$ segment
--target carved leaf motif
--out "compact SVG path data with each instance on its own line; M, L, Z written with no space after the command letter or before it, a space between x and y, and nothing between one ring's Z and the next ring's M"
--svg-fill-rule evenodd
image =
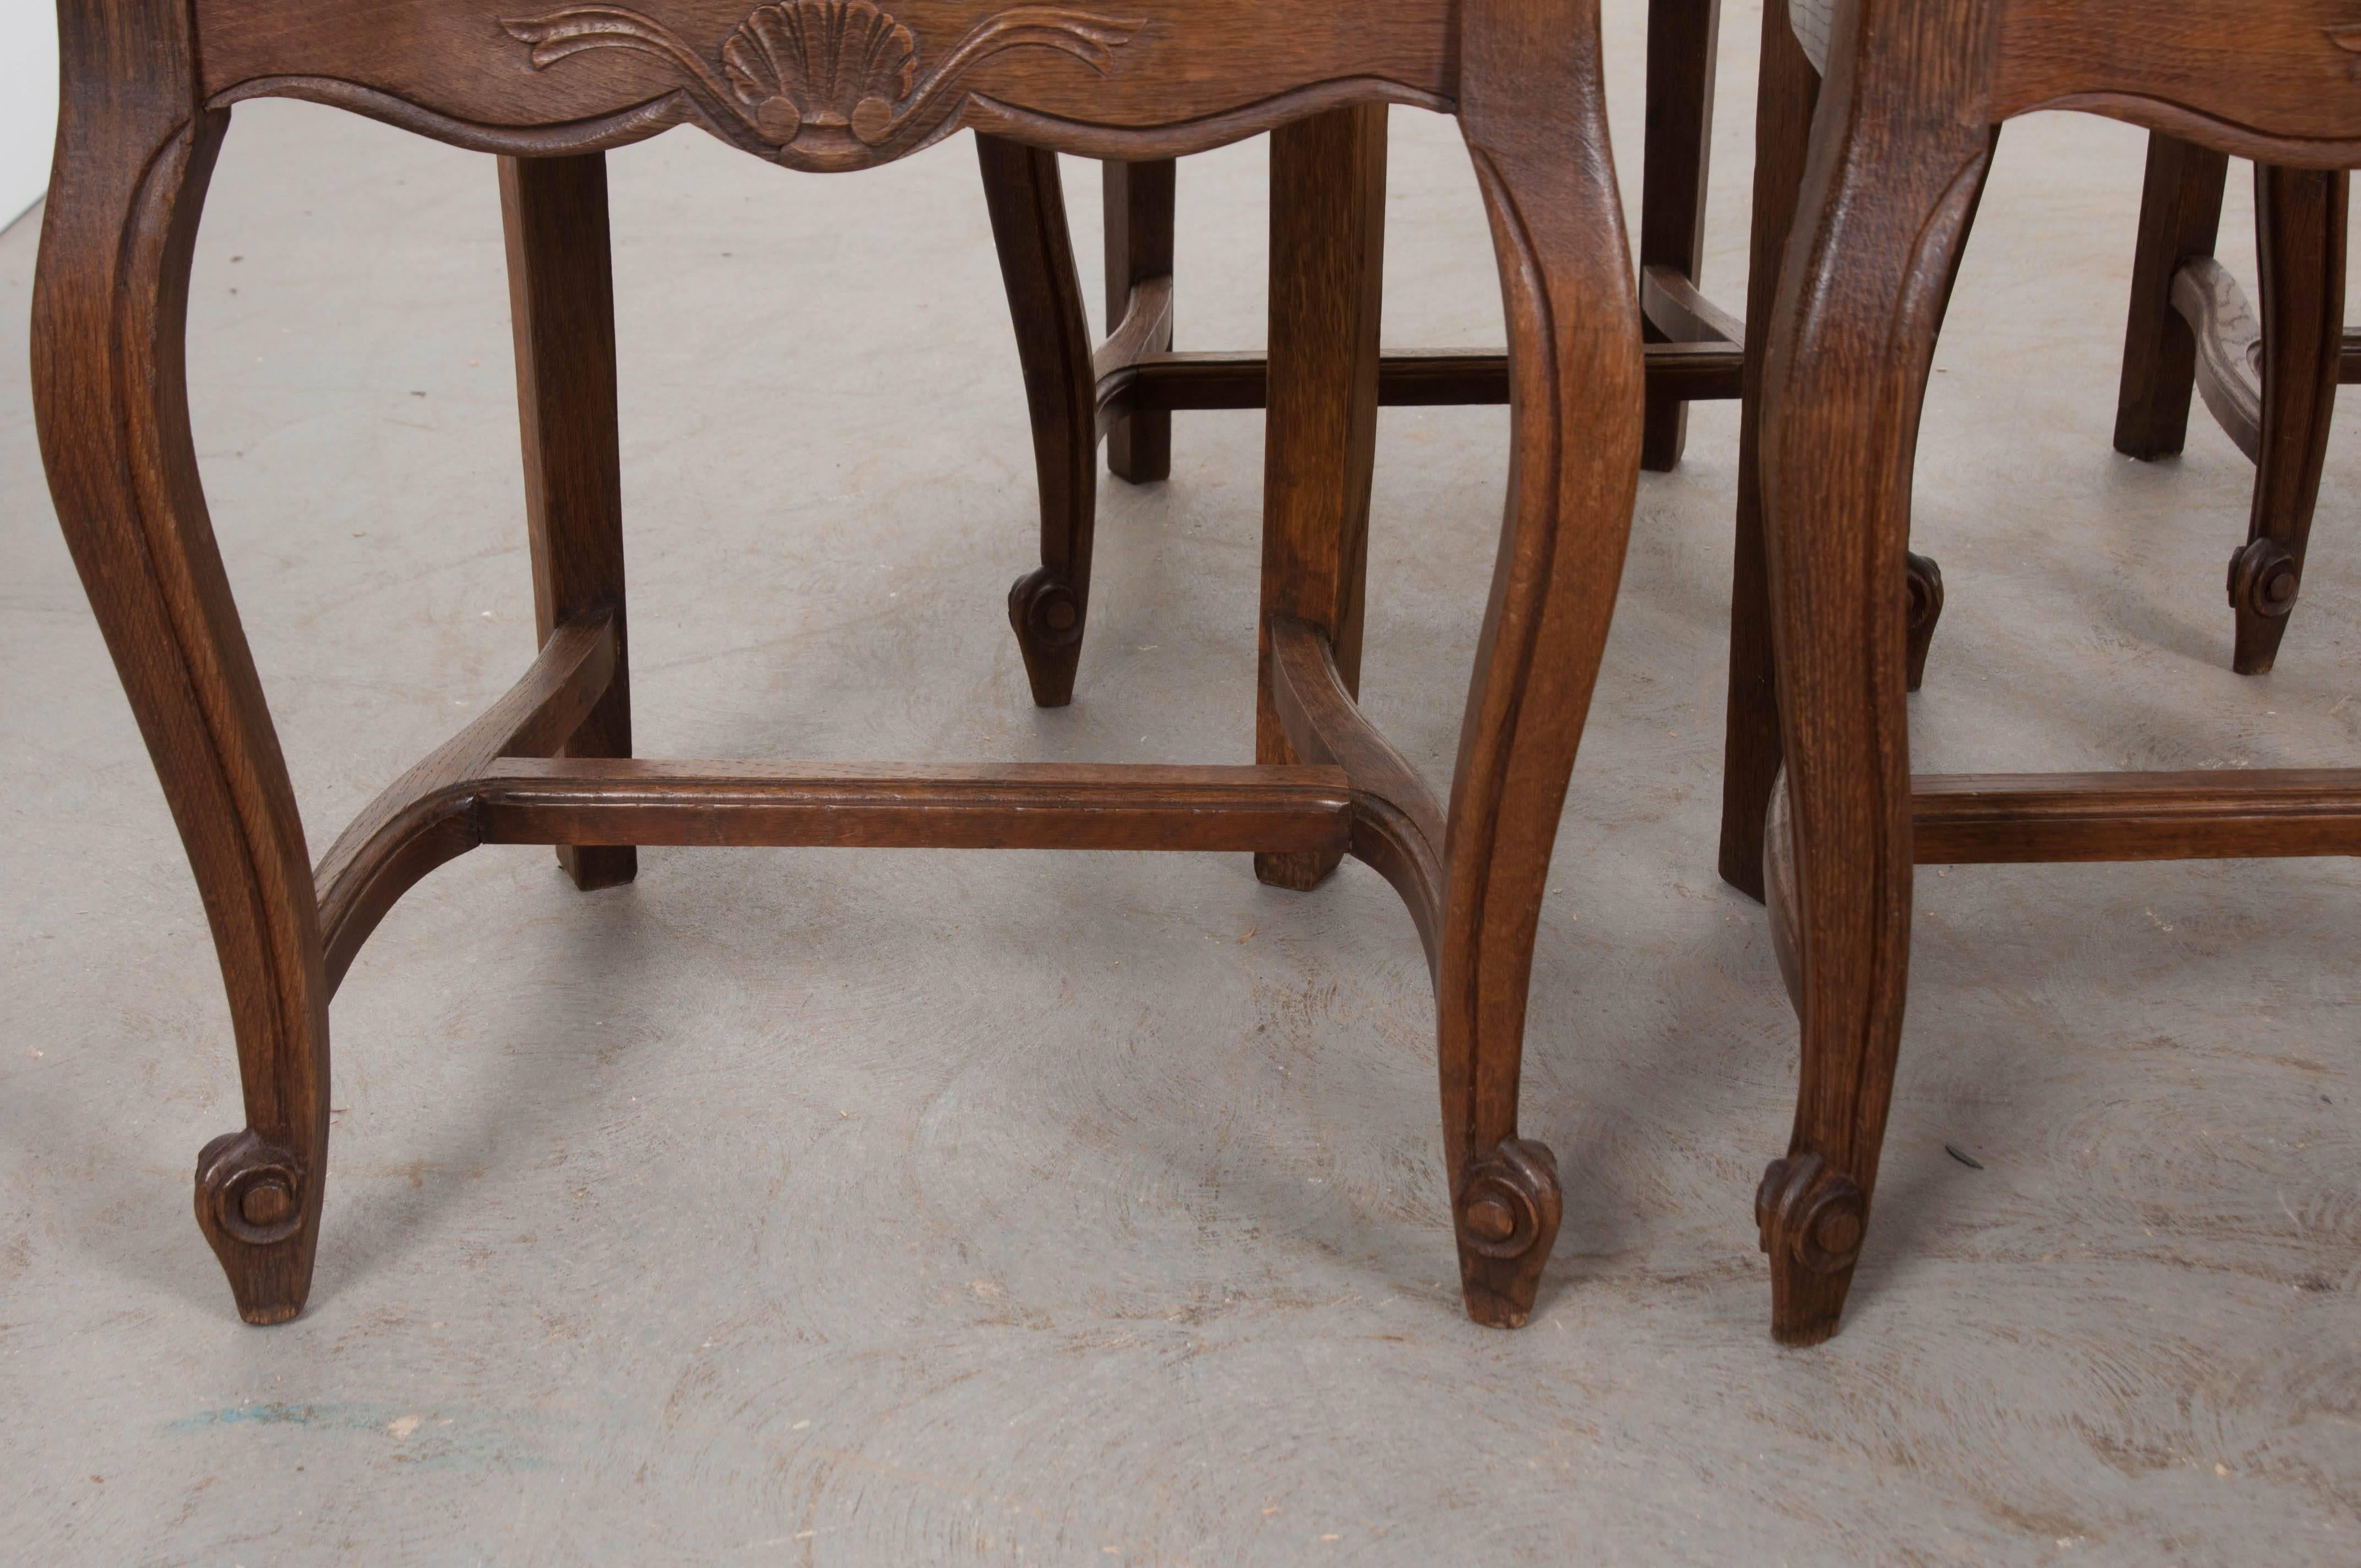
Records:
M872 159L866 151L942 120L925 116L961 73L988 57L1016 48L1047 48L1072 56L1103 74L1113 68L1113 50L1131 41L1146 26L1054 5L1020 5L979 21L931 70L921 73L918 44L911 31L870 0L775 0L756 7L719 47L721 71L654 19L618 5L578 5L537 17L503 19L503 28L532 48L530 61L539 71L588 49L620 49L666 59L688 79L690 94L712 115L734 118L775 149L795 144L821 167L851 167Z

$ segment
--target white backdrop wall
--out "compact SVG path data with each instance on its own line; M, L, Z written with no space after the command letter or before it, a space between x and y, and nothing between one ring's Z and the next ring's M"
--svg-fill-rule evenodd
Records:
M42 196L47 185L57 112L58 52L54 0L0 0L0 227L15 220Z

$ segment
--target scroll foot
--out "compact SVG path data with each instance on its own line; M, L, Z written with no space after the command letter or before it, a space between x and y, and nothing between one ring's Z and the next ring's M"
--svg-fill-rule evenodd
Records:
M1474 1164L1460 1184L1455 1205L1464 1299L1469 1316L1479 1324L1506 1329L1521 1328L1529 1319L1542 1274L1556 1237L1562 1212L1562 1196L1552 1150L1535 1141L1510 1139Z

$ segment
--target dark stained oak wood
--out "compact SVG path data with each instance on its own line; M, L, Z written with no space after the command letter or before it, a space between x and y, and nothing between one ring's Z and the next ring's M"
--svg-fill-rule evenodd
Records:
M1269 340L1256 758L1264 764L1298 762L1274 704L1268 625L1275 616L1306 620L1327 636L1345 691L1357 692L1366 583L1368 520L1376 443L1387 139L1384 105L1334 111L1281 129L1271 137ZM1308 891L1335 869L1337 855L1257 855L1256 875L1269 885Z
M1912 783L1913 851L1916 864L2105 862L2245 857L2300 857L2361 854L2361 774L2350 770L2241 770L2144 773L1919 775ZM1783 782L1774 789L1766 825L1765 885L1774 948L1792 996L1800 1001L1800 927L1788 797Z
M1667 266L1659 264L1642 267L1641 293L1645 324L1660 338L1683 345L1734 346L1742 343L1744 324L1706 297L1686 275Z
M562 838L681 846L1243 851L1270 849L1305 853L1346 845L1352 800L1344 773L1327 767L1223 767L1013 763L972 767L785 762L504 759L431 796L445 811L466 813L480 843L541 843Z
M1914 851L1917 864L2087 861L2361 855L2361 770L2225 770L2152 773L1918 776L1913 783Z
M1127 313L1095 352L1092 359L1096 429L1102 439L1108 436L1143 405L1130 394L1143 363L1166 356L1153 350L1151 345L1170 339L1173 310L1172 280L1169 275L1148 280L1129 295Z
M1939 566L1929 557L1913 553L1905 554L1905 687L1913 693L1921 689L1932 640L1945 604L1945 590Z
M473 723L386 788L341 834L314 872L328 987L336 989L363 944L400 896L433 870L480 842L464 815L446 818L421 805L486 770L497 758L544 756L557 751L611 689L618 674L619 643L613 612L598 609L555 627L528 674ZM599 840L591 848L625 848Z
M537 630L545 643L560 623L603 613L612 639L613 674L598 703L564 743L570 755L618 757L631 754L612 280L604 157L595 152L573 157L499 160L524 463L527 531L533 561ZM557 858L579 888L589 890L626 883L637 874L631 846L559 847Z
M1434 969L1440 1099L1456 1246L1469 1315L1499 1327L1527 1321L1563 1211L1552 1154L1517 1131L1526 992L1554 838L1605 640L1637 484L1643 380L1639 313L1606 130L1594 0L1141 0L1120 10L947 0L663 0L522 13L485 0L411 0L400 12L265 0L93 0L61 9L66 92L34 304L35 409L59 516L181 831L220 955L242 1072L246 1126L205 1146L194 1186L198 1220L250 1322L286 1321L308 1299L326 1173L327 998L377 920L434 866L485 843L558 844L585 886L630 875L638 844L1202 850L1322 868L1357 852L1402 891ZM1170 280L1151 211L1131 225L1116 341L1093 364L1058 203L1052 149L1144 164L1274 129L1280 148L1269 408L1260 745L1295 759L1247 767L655 762L631 758L604 148L686 122L785 166L849 171L907 155L962 126L977 130L1027 355L1045 475L1045 560L1086 593L1091 455L1099 422L1162 411L1135 395L1170 361ZM373 801L313 870L276 739L203 511L181 371L186 284L204 184L232 103L270 94L308 97L501 157L542 650L515 689ZM1415 374L1494 379L1511 406L1511 480L1447 815L1353 702L1375 413L1384 386L1376 334L1386 104L1412 103L1458 115L1489 219L1510 328L1506 358ZM810 41L843 35L862 44L839 59Z
M2227 166L2225 154L2158 132L2149 137L2114 439L2115 449L2137 459L2153 460L2182 452L2197 366L2198 340L2174 299L2178 279L2191 261L2211 260L2217 237Z
M1906 987L1913 865L1934 861L2114 860L2354 852L2361 838L2361 771L1916 778L1908 772L1907 634L1894 600L1906 554L1914 446L1942 305L2000 121L2039 107L2072 107L2107 114L2261 164L2265 236L2278 309L2264 312L2263 351L2290 356L2261 378L2285 442L2309 452L2341 367L2341 301L2334 288L2281 286L2344 268L2340 170L2361 161L2361 7L2347 0L2289 0L2267 8L2216 0L1898 0L1894 5L1839 6L1830 71L1780 266L1760 396L1760 479L1784 775L1768 798L1771 836L1763 850L1774 939L1802 1023L1797 1113L1787 1152L1766 1170L1754 1210L1773 1282L1773 1332L1785 1343L1813 1343L1836 1332L1872 1206ZM2189 301L2199 387L2226 311L2212 293ZM2209 258L2191 256L2173 276L2182 296L2208 279ZM2257 541L2288 549L2284 510L2264 532L2258 502ZM2185 208L2154 224L2186 236L2205 225ZM2173 411L2159 400L2145 433L2169 437ZM2153 172L2152 185L2186 183L2186 169Z
M1086 623L1095 512L1095 474L1098 421L1092 377L1090 336L1066 217L1057 154L981 133L976 139L987 203L1016 337L1032 428L1040 517L1040 566L1017 579L1008 594L1008 611L1037 706L1054 708L1071 704Z
M2117 448L2145 460L2181 451L2192 382L2218 423L2257 468L2247 542L2233 554L2226 589L2236 626L2232 667L2239 674L2263 674L2272 667L2295 603L2336 385L2350 378L2352 334L2342 324L2347 181L2342 172L2257 166L2257 235L2265 295L2281 341L2267 354L2267 333L2236 281L2212 256L2226 171L2225 154L2158 131L2151 137L2116 435ZM2267 403L2275 410L2269 440L2265 434Z
M1740 397L1741 325L1698 293L1720 0L1651 0L1645 163L1642 204L1642 323L1649 343L1643 466L1669 471L1681 457L1688 400ZM1109 471L1136 484L1169 477L1173 411L1266 407L1268 365L1262 355L1170 353L1172 246L1176 193L1171 161L1107 163L1104 173L1109 339L1098 356L1097 426L1108 444ZM1500 353L1415 350L1384 356L1379 376L1379 406L1435 406L1501 403L1510 398L1506 357Z
M1680 458L1687 401L1740 398L1742 324L1702 298L1695 283L1701 266L1719 0L1654 0L1650 12L1648 137L1642 207L1642 311L1648 345L1646 468L1670 469ZM1151 354L1113 392L1102 381L1101 407L1110 409L1110 467L1123 477L1136 477L1113 444L1132 411L1233 410L1265 407L1265 358L1250 354ZM1174 193L1170 182L1144 166L1109 165L1106 185L1110 334L1125 314L1116 292L1170 270ZM1505 355L1483 350L1413 350L1387 355L1380 365L1380 406L1439 406L1505 403L1509 395ZM1159 426L1163 466L1137 477L1162 478L1169 470L1169 422Z
M1752 375L1742 391L1738 502L1734 535L1730 655L1726 717L1724 799L1718 868L1724 880L1753 898L1763 898L1764 815L1783 756L1773 677L1774 649L1768 614L1767 556L1763 536L1759 434L1763 382ZM1819 75L1797 40L1784 5L1765 5L1757 117L1757 159L1752 237L1749 319L1762 323L1770 308L1805 173L1805 157L1819 92ZM1939 566L1931 557L1905 551L1904 562L1906 691L1919 691L1946 599ZM1972 225L1984 191L1981 175L1960 218L1962 241L1952 247L1935 308L1938 326L1956 287L1966 232ZM1768 348L1768 325L1746 343L1745 365L1758 371Z
M1636 497L1643 376L1635 290L1608 140L1597 18L1589 6L1493 4L1470 4L1463 16L1463 129L1477 169L1499 258L1510 348L1512 452L1507 512L1449 797L1444 919L1437 994L1444 1135L1457 1220L1464 1299L1477 1321L1514 1327L1527 1320L1563 1203L1551 1151L1517 1135L1517 1103L1533 941L1560 816L1604 648Z
M196 45L182 10L158 5L69 6L59 13L64 89L32 308L32 374L37 426L57 514L181 833L219 958L238 1056L246 1127L206 1145L198 1160L194 1209L247 1321L282 1322L300 1311L313 1275L328 1136L327 993L310 867L294 797L211 531L189 429L183 353L188 275L203 195L228 116L192 108Z
M1839 66L1824 90L1774 305L1763 373L1760 470L1798 904L1803 1058L1795 1126L1786 1156L1767 1173L1755 1209L1773 1284L1773 1333L1786 1343L1809 1343L1834 1332L1873 1193L1889 1087L1905 987L1911 870L1905 732L1907 478L1902 453L1924 391L1946 279L1991 156L1987 122L1971 114L1923 123L1900 84L1866 88ZM1938 92L1971 72L1982 16L1968 5L1840 11L1867 38L1905 35Z
M1138 163L1110 161L1102 168L1107 334L1115 339L1139 312L1139 292L1160 288L1161 307L1155 316L1157 330L1142 336L1126 357L1171 350L1173 339L1172 302L1177 192L1177 163L1170 159ZM1171 460L1171 422L1170 410L1136 406L1112 419L1105 432L1109 470L1128 483L1144 484L1169 478Z
M1793 226L1820 80L1789 23L1784 0L1764 0L1760 56L1740 444L1734 532L1721 822L1718 870L1725 882L1757 899L1763 897L1764 820L1783 762L1762 488L1760 436L1763 368L1786 239Z
M1269 623L1273 706L1295 754L1312 763L1342 766L1356 796L1350 852L1380 872L1402 896L1421 934L1432 971L1439 966L1443 916L1444 815L1418 773L1362 715L1323 630L1301 620L1276 616Z
M2115 4L1980 0L1971 23L1991 29L1973 40L1978 65L1989 64L1988 94L1978 109L1994 123L2044 108L2070 108L2107 115L2263 163L2313 169L2347 169L2361 161L2361 133L2352 115L2355 11L2348 0L2182 0L2168 5L2144 0L2136 13Z
M1686 333L1664 320L1664 291L1675 282L1693 292L1701 276L1721 0L1651 0L1648 16L1642 192L1637 249L1643 281L1641 299L1646 341L1741 343L1744 327L1716 312L1711 337L1697 334L1693 328L1706 319L1697 311L1680 312ZM1647 398L1642 451L1642 468L1667 472L1677 466L1686 443L1686 403L1652 384Z
M1144 355L1133 361L1108 363L1099 389L1102 408L1187 411L1261 409L1267 405L1268 367L1264 356L1235 353L1191 352ZM1506 355L1485 349L1429 349L1389 352L1379 360L1379 407L1506 405L1510 385ZM1649 344L1644 350L1646 384L1686 401L1735 399L1739 395L1742 357L1740 348L1718 343Z
M2257 166L2257 207L2262 327L2257 470L2247 542L2232 558L2226 587L2236 622L2233 668L2241 674L2271 670L2299 594L2301 570L2329 443L2343 344L2348 176L2345 171Z
M1448 110L1453 97L1453 0L1389 0L1340 27L1327 0L1137 0L1014 6L1002 0L830 0L874 33L874 49L840 80L825 54L826 22L803 29L768 21L751 0L642 0L631 6L545 0L411 0L395 27L368 13L282 0L203 0L195 7L205 39L200 95L220 104L272 93L331 103L477 150L510 153L578 151L623 145L685 123L786 168L841 172L895 159L965 126L1082 156L1148 161L1211 148L1344 104L1380 100Z

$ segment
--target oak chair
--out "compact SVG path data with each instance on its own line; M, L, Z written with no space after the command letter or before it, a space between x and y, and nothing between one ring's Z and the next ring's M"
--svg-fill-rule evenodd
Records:
M1014 585L1009 614L1039 706L1070 703L1086 621L1097 444L1105 442L1109 471L1134 485L1169 478L1174 411L1265 408L1272 395L1265 355L1173 351L1176 165L1170 158L1104 164L1106 339L1093 352L1082 287L1076 269L1056 160L995 157L987 148L982 171L1019 344L1034 436L1041 509L1042 565ZM1638 255L1647 364L1642 467L1668 472L1683 453L1688 400L1738 398L1743 326L1699 291L1720 0L1650 0L1644 167ZM1276 133L1271 148L1271 218L1274 247L1295 243L1302 225L1347 221L1361 238L1332 262L1352 270L1374 334L1383 247L1387 124L1381 109L1355 123L1349 193L1315 192L1326 170L1294 133ZM1507 360L1501 351L1411 349L1383 355L1377 394L1381 406L1485 405L1511 400ZM1342 200L1349 210L1331 216L1326 204Z
M1765 1172L1754 1212L1772 1274L1774 1336L1788 1343L1815 1343L1836 1331L1872 1204L1906 987L1913 865L2361 854L2361 770L1915 777L1908 767L1904 604L1914 446L1943 301L2000 123L2033 110L2070 108L2113 115L2207 148L2252 158L2291 184L2316 179L2335 211L2361 154L2361 0L1840 0L1832 11L1828 77L1789 208L1773 215L1786 234L1760 378L1759 481L1763 525L1754 574L1740 571L1738 616L1765 628L1775 649L1777 729L1785 778L1757 799L1769 806L1763 872L1775 943L1801 1021L1803 1067L1789 1149ZM2312 354L2321 392L2292 414L2323 419L2335 366ZM2325 315L2342 318L2342 255L2323 271ZM1795 156L1800 138L1763 156Z
M2234 670L2244 674L2270 671L2296 602L2328 441L2334 384L2361 382L2361 339L2327 302L2342 291L2347 213L2338 175L2317 170L2256 168L2261 322L2234 278L2213 258L2227 172L2223 152L2158 130L2149 142L2114 443L2117 451L2146 461L2178 454L2184 447L2192 389L2257 470L2247 538L2231 557L2226 591L2235 617Z
M2266 358L2260 332L2235 280L2213 259L2226 169L2225 155L2160 132L2151 134L2114 444L2125 455L2150 461L2182 451L2193 389L2258 468L2247 540L2231 557L2227 594L2236 618L2233 668L2244 674L2269 671L2291 611L2329 434L2317 353L2339 359L2346 378L2361 378L2361 345L2338 325L2328 271L2343 254L2345 217L2318 170L2257 171L2264 305L2288 351ZM1734 599L1726 721L1724 801L1719 870L1725 880L1758 899L1763 896L1762 823L1781 756L1769 625L1757 615L1763 563L1759 470L1760 382L1750 377L1742 389ZM1839 0L1772 0L1763 12L1748 320L1763 323L1745 345L1751 367L1767 351L1768 313L1785 251ZM1946 595L1939 565L1927 555L1905 554L1906 687L1919 691ZM1938 331L1982 194L1982 179L1968 203L1936 310ZM2279 405L2269 444L2261 438L2264 402Z
M1252 850L1273 873L1307 886L1349 853L1373 864L1404 896L1435 979L1444 1144L1466 1310L1481 1323L1521 1324L1558 1226L1562 1197L1549 1150L1518 1135L1519 1068L1532 945L1553 841L1610 612L1638 477L1641 340L1600 93L1593 0L1153 0L1022 6L975 0L656 0L533 10L515 0L417 0L394 29L373 8L257 0L78 0L60 5L65 93L35 294L33 351L38 435L60 521L159 772L203 894L230 1000L247 1121L199 1156L195 1212L248 1322L291 1319L309 1293L328 1164L328 1000L371 929L402 891L478 844L552 844L581 888L630 881L638 844ZM1275 245L1257 766L907 765L632 760L604 150L685 124L798 170L861 170L972 127L1001 190L1052 180L1054 153L1154 161L1278 130L1319 203ZM275 93L338 105L501 159L541 652L513 690L368 806L315 866L209 525L189 427L182 345L189 270L207 178L237 102ZM1353 701L1377 389L1372 284L1347 264L1360 150L1389 102L1457 115L1489 214L1511 331L1512 479L1447 814L1364 717Z

